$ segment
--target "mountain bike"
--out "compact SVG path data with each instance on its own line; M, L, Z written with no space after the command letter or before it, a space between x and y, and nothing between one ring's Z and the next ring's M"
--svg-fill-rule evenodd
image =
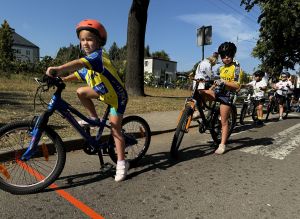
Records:
M270 113L273 114L277 112L279 112L279 108L278 97L275 92L275 95L272 97L267 106L267 109L265 121L268 121ZM284 104L283 105L284 109L283 114L283 119L286 119L288 116L289 113L288 104L289 106L288 101L290 101L290 100L287 95L287 91L286 90L282 90L283 94L286 95L286 99Z
M203 133L207 130L209 130L213 140L218 145L221 141L221 125L220 108L220 104L223 101L217 96L215 101L213 101L211 105L207 104L202 94L200 94L198 90L199 88L204 89L205 85L205 81L194 79L196 82L192 92L192 95L185 100L184 108L180 113L177 126L175 131L171 145L170 153L172 158L178 158L178 150L181 144L183 138L185 134L189 132L189 128L195 111L197 109L200 115L201 121L198 120L199 126L199 132ZM234 128L236 123L237 111L236 107L231 101L230 105L231 109L229 117L229 128L230 126L228 137L230 136ZM215 92L221 92L225 87L217 87ZM207 109L209 113L205 114L204 109ZM233 95L231 99L233 99Z
M47 91L53 87L55 91L50 101L47 105L47 109L40 115L34 117L32 121L16 121L8 124L0 128L0 188L8 192L15 194L25 194L38 192L50 185L59 177L64 167L66 159L66 150L62 140L58 133L48 124L49 119L55 112L59 113L61 117L67 120L80 134L84 140L83 148L84 152L90 155L94 155L98 154L100 161L101 167L105 167L103 156L108 154L113 162L117 162L117 158L114 141L110 131L110 126L108 122L110 106L108 105L102 118L97 120L91 120L82 114L68 103L62 99L61 94L67 85L58 77L53 78L46 76L42 80L36 79L39 85L34 100L37 95ZM146 153L149 147L151 138L151 132L148 123L142 118L138 116L128 116L123 119L122 126L122 131L125 141L125 155L132 168ZM74 114L91 125L82 127L75 118ZM90 135L90 126L92 126L96 128L97 132L96 136ZM105 129L109 132L108 136L103 135Z

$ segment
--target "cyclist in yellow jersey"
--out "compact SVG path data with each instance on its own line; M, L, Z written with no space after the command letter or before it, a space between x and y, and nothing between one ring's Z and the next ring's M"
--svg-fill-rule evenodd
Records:
M76 27L77 35L80 41L80 48L85 52L86 56L80 59L74 60L60 66L54 66L47 69L46 74L49 76L56 74L60 75L64 73L72 73L67 76L62 78L63 81L82 80L87 82L88 86L77 88L77 94L81 102L88 112L91 119L99 119L92 99L99 99L111 106L110 115L109 119L110 119L112 135L114 139L117 151L117 155L118 159L117 163L115 181L121 181L125 179L129 168L129 163L125 161L124 149L125 145L124 139L121 130L122 121L128 98L124 85L118 75L107 56L103 52L102 48L105 44L107 39L107 33L103 25L99 21L88 19L80 22Z
M237 49L234 43L230 42L224 42L218 47L218 52L224 65L219 69L220 79L215 81L213 86L208 90L201 91L201 93L205 95L209 99L215 100L217 95L221 101L220 108L222 131L221 143L219 144L218 149L214 152L217 154L222 154L225 152L226 146L225 146L228 138L229 128L228 121L231 109L230 104L231 98L230 94L234 91L238 90L240 87L240 80L242 72L240 68L239 64L233 61ZM219 93L215 93L214 88L214 87L218 86L225 86L225 90Z

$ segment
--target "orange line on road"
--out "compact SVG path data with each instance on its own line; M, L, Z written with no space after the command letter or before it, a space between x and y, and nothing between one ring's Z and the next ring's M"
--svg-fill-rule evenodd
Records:
M92 209L77 199L67 192L59 189L60 190L55 190L55 192L68 201L83 212L87 215L92 218L99 219L104 219L104 217L103 217L97 213ZM53 189L57 189L59 187L55 184L51 184L53 185L48 186Z
M92 209L74 197L69 193L63 190L59 189L57 191L58 186L54 183L49 186L52 189L56 189L55 192L59 195L65 199L88 216L95 219L104 219L104 218ZM30 174L39 180L42 180L46 178L37 171L29 166L25 163L19 160L17 160L18 165L21 167Z

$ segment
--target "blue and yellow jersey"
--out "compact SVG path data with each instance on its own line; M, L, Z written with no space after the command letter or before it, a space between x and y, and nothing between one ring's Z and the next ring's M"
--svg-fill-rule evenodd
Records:
M220 79L222 79L229 82L237 82L235 83L240 84L240 81L242 77L243 72L242 71L239 65L236 65L233 61L233 63L227 66L221 66L219 70L220 74Z
M115 108L117 112L123 114L125 110L128 98L128 96L123 83L108 57L108 55L104 53L102 49L100 49L87 56L80 59L85 63L86 67L79 70L74 73L76 77L80 80L86 81L88 85L94 89L100 96L99 99L107 104L108 104Z

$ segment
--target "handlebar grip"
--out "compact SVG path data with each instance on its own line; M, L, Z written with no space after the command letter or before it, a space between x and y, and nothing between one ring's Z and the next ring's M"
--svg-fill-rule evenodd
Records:
M51 73L51 74L53 77L57 77L58 73L56 70L52 70Z

